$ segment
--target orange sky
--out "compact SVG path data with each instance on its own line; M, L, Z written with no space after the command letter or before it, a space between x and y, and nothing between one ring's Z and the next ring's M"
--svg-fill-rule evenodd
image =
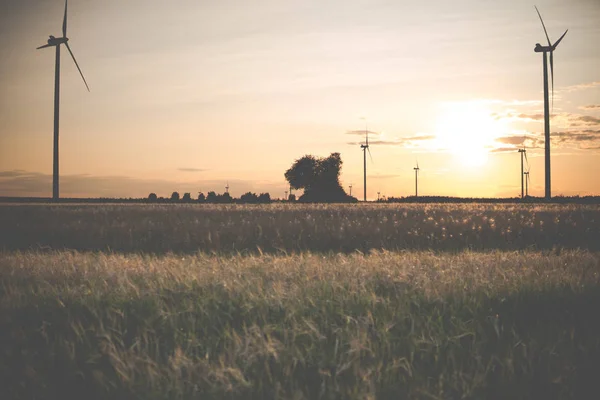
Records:
M286 186L283 174L295 159L307 154L323 156L340 151L344 163L341 177L345 186L353 182L353 195L362 194L362 135L351 134L366 127L382 134L371 136L373 162L368 165L368 197L413 195L415 161L420 167L419 194L492 197L520 195L520 161L516 149L525 135L531 171L531 195L543 195L542 59L532 48L545 37L533 5L514 0L501 2L461 1L402 2L385 0L217 2L185 0L170 2L151 0L69 1L69 42L92 90L88 94L74 65L63 50L61 97L61 196L140 197L153 192L166 197L172 192L223 191L228 180L234 197L250 190L282 197ZM54 50L35 50L52 34L60 36L63 1L22 0L0 5L0 51L3 55L0 72L0 196L51 196ZM552 153L553 195L600 194L600 182L595 175L600 166L600 52L600 3L594 0L558 1L537 1L552 40L556 40L565 29L570 29L555 54L555 85Z

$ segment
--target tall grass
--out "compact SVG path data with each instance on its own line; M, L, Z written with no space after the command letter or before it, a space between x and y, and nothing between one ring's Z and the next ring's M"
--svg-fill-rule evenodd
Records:
M179 253L212 252L230 254L253 252L288 253L308 251L315 252L365 252L375 249L398 250L404 249L427 250L501 250L562 248L600 250L600 206L569 205L440 205L273 205L260 206L238 205L36 205L0 206L0 249L10 250L45 249L66 249L128 252Z
M0 385L5 399L103 398L184 399L192 398L267 399L285 398L308 399L370 398L477 399L586 398L600 389L597 372L600 359L600 254L591 252L566 250L559 254L544 252L435 253L431 252L375 252L369 256L358 254L315 254L246 256L115 254L74 252L0 252ZM374 215L392 215L388 209L371 209ZM80 209L64 209L65 213L94 213ZM183 208L189 216L197 211Z

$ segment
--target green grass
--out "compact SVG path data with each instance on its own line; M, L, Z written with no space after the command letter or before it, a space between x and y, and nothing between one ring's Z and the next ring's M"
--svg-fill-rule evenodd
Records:
M160 254L171 252L184 253L202 252L224 254L317 252L321 253L381 250L433 250L437 251L550 249L557 248L600 250L600 205L497 205L491 204L447 205L395 205L373 204L337 205L289 205L273 204L259 206L237 205L0 205L0 249L8 250L73 249L83 251L137 252Z
M7 251L0 253L0 386L5 399L184 399L369 398L476 399L587 398L600 389L597 372L600 359L600 254L584 250L510 252L506 251L449 253L407 251L342 254L250 255L167 254L161 255L60 251L38 252ZM63 215L119 214L123 207L104 211L64 208L54 212ZM374 215L391 215L389 209L372 208ZM131 212L150 216L154 209L135 209ZM189 216L202 211L185 207L180 210ZM93 222L82 219L83 235ZM107 226L122 226L120 221L111 220ZM269 212L258 213L266 222ZM371 224L367 221L354 221L362 226ZM50 217L38 214L45 222Z

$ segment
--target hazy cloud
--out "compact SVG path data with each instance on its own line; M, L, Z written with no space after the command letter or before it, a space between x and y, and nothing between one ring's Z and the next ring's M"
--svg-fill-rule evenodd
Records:
M600 110L600 105L586 105L586 106L579 107L584 110Z
M436 135L417 135L415 136L407 137L385 140L380 139L378 140L374 140L369 142L370 145L397 146L408 147L413 147L420 142L436 139ZM362 143L356 142L349 142L346 144L353 145L357 145Z
M562 92L571 92L588 89L600 86L600 81L596 81L594 82L586 83L568 86L555 90L555 93Z
M351 131L347 131L346 134L355 135L365 136L367 131L370 134L368 135L373 135L375 136L380 135L380 132L377 132L368 130L355 130Z
M544 119L544 115L542 114L528 114L522 113L517 115L517 118L521 119L525 119L530 120L539 121Z
M513 153L517 151L517 148L515 147L497 147L499 148L494 148L490 150L490 153Z
M178 168L178 171L187 172L202 172L206 171L206 169L194 168Z

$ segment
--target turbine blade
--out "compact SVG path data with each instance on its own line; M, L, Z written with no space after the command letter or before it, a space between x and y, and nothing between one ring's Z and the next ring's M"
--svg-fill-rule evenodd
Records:
M548 35L546 28L540 13L537 7L538 6L534 6L536 10L541 22L548 42L549 47L550 46L552 46L551 42Z
M555 50L558 45L567 33L568 32L568 28L563 35L553 44L555 45L552 45L552 49Z
M374 163L370 150L370 148L368 147L366 147L367 151L368 151L369 155L370 158L372 163Z
M553 65L553 51L550 51L550 62L551 82L551 115L553 111L553 102L554 90L553 88L554 84Z
M527 172L529 169L529 164L527 156L527 152L525 151L524 153L525 159L527 166Z
M63 37L67 38L67 1L69 0L65 0L65 9L63 23L62 31L63 33Z
M43 45L41 46L36 48L36 49L40 49L54 46L50 44L45 44L47 45Z
M90 90L85 78L77 62L73 53L70 48L69 44L67 43L65 43L65 44L75 63L85 84L88 91L89 92Z

